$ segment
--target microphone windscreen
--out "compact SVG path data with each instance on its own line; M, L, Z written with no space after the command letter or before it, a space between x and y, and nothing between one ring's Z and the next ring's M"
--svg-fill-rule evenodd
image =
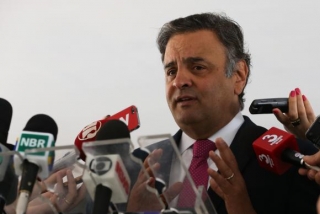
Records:
M126 124L123 122L119 120L110 120L105 123L98 132L96 138L96 140L109 140L113 139L130 138L130 133L128 128Z
M257 139L253 143L253 148L255 152L260 166L280 175L287 171L292 165L284 161L281 156L285 149L290 149L295 151L299 151L299 148L295 138L292 134L274 127L272 127Z
M58 127L56 123L50 116L43 114L37 114L30 118L25 127L23 130L24 131L39 132L45 133L49 133L53 135L54 137L54 141L56 141L58 131Z
M1 98L0 99L0 143L5 144L7 143L8 132L10 127L12 116L12 112L13 112L11 104L6 100Z
M97 141L108 140L120 139L125 138L130 138L130 133L128 128L126 124L123 122L119 120L110 120L103 125L98 132L96 138ZM129 153L130 149L130 145L128 144L115 144L111 145L107 145L106 147L101 147L101 152L103 152L106 154L118 154L123 152L124 153Z

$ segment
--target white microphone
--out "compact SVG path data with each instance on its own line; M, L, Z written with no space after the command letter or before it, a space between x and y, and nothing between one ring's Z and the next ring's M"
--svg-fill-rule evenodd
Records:
M67 152L64 156L54 161L52 169L51 174L63 169L67 168L74 165L77 161L78 155L75 150L70 150L72 151Z
M122 158L119 154L127 154L129 157L129 148L127 144L124 145L120 144L104 144L108 140L120 140L126 142L130 141L130 134L127 126L122 121L116 120L110 120L103 125L99 131L96 138L97 142L85 143L82 148L87 154L86 161L87 171L86 169L82 178L93 201L94 199L93 214L104 213L108 213L111 201L113 203L122 203L127 202L131 181L124 164ZM93 151L93 155L91 152L87 152L88 150ZM103 146L99 146L100 141Z
M123 203L127 202L130 189L130 178L123 163L120 156L116 154L114 154L95 156L88 154L86 157L86 164L89 168L89 170L86 170L82 178L87 188L91 198L95 201L96 186L100 184L111 189L112 195L110 200L114 203ZM91 181L94 179L95 183Z

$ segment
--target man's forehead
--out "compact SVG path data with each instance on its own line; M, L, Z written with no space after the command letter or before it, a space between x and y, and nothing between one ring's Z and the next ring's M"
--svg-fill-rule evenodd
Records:
M200 30L198 31L185 33L173 35L168 41L165 51L165 55L169 55L168 57L170 58L170 53L174 54L177 53L182 53L187 55L183 57L194 57L201 56L201 53L210 49L218 49L225 48L224 46L217 35L213 32L208 30Z
M182 57L181 61L182 61L183 64L190 64L198 62L205 61L205 59L201 57ZM177 64L177 59L172 59L171 62L169 58L166 63L166 61L163 63L165 68L168 67L176 66Z

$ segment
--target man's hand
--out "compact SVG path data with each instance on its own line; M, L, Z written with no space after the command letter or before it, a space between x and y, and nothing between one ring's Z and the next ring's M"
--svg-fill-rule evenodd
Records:
M210 186L225 202L226 208L229 214L251 214L256 213L253 208L249 197L247 191L245 183L241 174L238 168L236 160L232 152L226 143L220 138L215 140L218 151L220 152L220 157L212 151L210 151L209 156L215 163L221 174L209 168L208 172L211 178L210 181Z

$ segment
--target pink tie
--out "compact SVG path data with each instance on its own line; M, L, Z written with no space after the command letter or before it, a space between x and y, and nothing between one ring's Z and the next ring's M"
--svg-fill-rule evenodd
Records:
M203 140L197 140L193 145L193 157L189 168L189 172L197 188L202 185L204 188L205 193L207 188L208 182L208 177L209 177L207 172L208 166L207 160L209 156L209 151L214 150L215 152L216 148L215 143L207 139ZM195 202L195 194L187 178L185 178L183 184L183 188L179 196L178 203L178 207L193 207Z

